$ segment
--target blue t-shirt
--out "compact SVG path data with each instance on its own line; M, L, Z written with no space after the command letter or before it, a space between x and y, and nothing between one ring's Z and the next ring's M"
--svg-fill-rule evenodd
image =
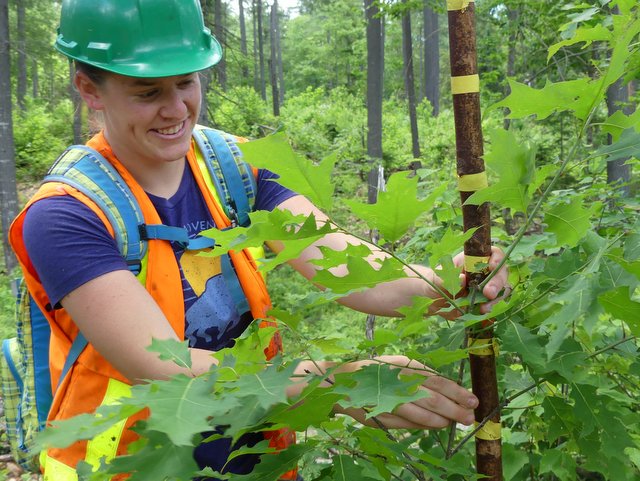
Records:
M57 196L40 200L32 205L25 216L24 235L26 249L52 305L57 306L62 298L85 283L109 272L128 269L113 239L98 216L85 205L71 196ZM196 251L186 251L177 244L171 243L180 267L185 305L185 336L191 347L216 350L232 345L234 339L241 334L252 320L250 313L238 312L220 270L220 259L198 256ZM187 163L178 191L169 199L149 195L164 225L186 228L190 237L194 237L204 230L216 227L190 169ZM276 175L266 170L258 170L255 210L270 210L296 194L271 180ZM196 447L194 455L201 467L208 466L220 470L225 463L231 448L229 439L222 439ZM240 456L229 463L227 471L238 473L250 472L257 459L252 456ZM262 439L262 435L248 435L241 444L251 444Z

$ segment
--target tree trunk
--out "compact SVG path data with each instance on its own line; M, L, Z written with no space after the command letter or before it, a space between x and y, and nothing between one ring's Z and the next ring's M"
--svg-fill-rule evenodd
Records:
M615 186L616 191L624 197L630 197L631 166L625 163L630 159L628 157L611 161L607 163L607 183ZM621 110L627 115L633 114L633 108L629 101L629 89L620 78L607 89L607 102L608 114L612 115L617 111ZM610 145L613 141L611 135L608 135L608 142Z
M407 9L402 18L402 47L404 67L404 81L408 104L412 142L412 151L414 159L420 157L420 151L416 107L413 62L412 37L411 30L411 11ZM407 0L402 0L403 4L407 5Z
M248 59L247 43L246 34L246 29L243 0L238 0L239 15L240 31L240 45L242 56L243 54L242 73L243 81L246 82L249 76Z
M34 58L32 61L31 73L32 87L32 98L37 99L39 96L39 84L38 65L37 60Z
M279 106L280 99L278 89L277 66L277 47L276 43L277 31L277 0L274 0L271 7L270 18L270 59L269 63L270 77L272 92L273 116L279 116L280 104Z
M80 96L73 83L75 72L74 64L69 61L69 75L70 79L69 86L69 93L73 106L73 142L76 144L83 144L82 127L82 102Z
M285 89L283 67L282 53L281 40L282 34L280 26L279 16L276 14L276 29L277 29L275 38L276 40L276 68L278 80L279 94L279 102L281 106L284 102L285 94Z
M369 198L373 197L372 192L376 191L378 184L378 170L377 165L382 158L382 103L384 46L382 40L382 23L379 17L379 9L375 0L364 0L364 5L367 24L366 31L367 49L367 154L372 165L368 178L368 186Z
M260 92L262 99L266 101L266 91L265 68L264 50L263 33L262 22L263 18L262 7L262 0L257 0L257 10L256 14L257 18L257 26L258 46L259 66Z
M205 126L209 126L208 104L207 95L211 81L212 75L212 69L210 68L201 72L200 78L201 88L201 102L198 123ZM203 15L204 25L211 29L209 0L200 0L201 8Z
M516 50L517 30L517 24L519 16L519 10L507 7L507 14L509 21L509 27L510 31L509 38L507 65L506 71L507 77L515 77L515 71ZM503 124L505 130L509 129L510 125L510 119L505 116ZM510 87L507 81L505 89L505 96L510 95ZM508 113L510 109L506 109Z
M224 24L224 7L221 0L214 0L214 34L222 46L226 47ZM220 61L216 66L215 70L219 85L222 91L225 92L227 87L226 58L224 54Z
M258 46L257 19L258 16L257 11L258 9L257 4L259 0L253 0L252 7L252 16L253 38L253 48L254 84L254 89L256 92L260 92L260 78L259 63Z
M440 73L439 64L440 60L439 51L439 32L438 15L434 10L427 6L423 8L424 28L424 72L423 74L425 95L432 107L433 116L439 115L439 83Z
M26 46L25 15L25 0L20 0L16 2L17 16L17 79L16 92L17 104L21 111L25 111L25 101L27 86Z
M465 268L469 293L476 290L487 274L482 265L488 262L491 252L491 224L489 203L478 205L466 205L466 201L481 184L487 182L483 158L483 146L477 61L475 18L475 3L470 3L463 8L451 4L448 14L452 95L455 125L458 184L462 206L464 231L474 230L473 236L464 243ZM468 328L470 371L473 391L480 403L475 410L475 418L478 423L484 423L475 435L477 473L486 476L487 481L503 481L500 412L496 368L496 351L493 339L493 321L487 319Z
M18 202L16 183L15 152L13 136L10 66L10 46L8 0L0 0L0 211L2 235L2 244L4 256L5 271L8 275L17 265L17 261L8 243L9 226L17 214Z

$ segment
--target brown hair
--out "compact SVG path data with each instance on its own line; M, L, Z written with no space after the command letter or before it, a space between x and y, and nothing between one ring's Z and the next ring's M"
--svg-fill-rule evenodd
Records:
M83 62L75 60L74 63L76 72L81 72L85 74L89 79L97 85L102 85L105 81L108 72L105 70Z

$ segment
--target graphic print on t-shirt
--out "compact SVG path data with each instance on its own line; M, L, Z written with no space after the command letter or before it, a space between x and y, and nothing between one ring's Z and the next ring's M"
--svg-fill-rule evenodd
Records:
M189 345L193 347L205 347L211 349L219 349L225 346L231 338L237 336L236 332L240 319L240 315L237 310L221 273L221 266L220 257L214 257L198 255L200 251L185 251L179 259L184 279L191 288L192 293L189 299L189 289L185 289L185 309L186 325L185 336L189 341Z

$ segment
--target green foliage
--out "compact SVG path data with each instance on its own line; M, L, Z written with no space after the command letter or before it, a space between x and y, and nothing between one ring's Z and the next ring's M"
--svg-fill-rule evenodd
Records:
M71 103L67 101L59 104L55 109L51 110L49 106L38 102L32 102L24 113L14 111L14 138L16 153L16 165L18 181L32 181L41 179L51 165L68 145L73 144L68 127L72 122Z
M373 339L363 340L364 316L335 307L335 297L405 275L405 262L416 260L442 266L447 288L454 293L458 274L450 260L465 240L455 183L453 113L445 107L437 119L430 116L424 103L419 108L424 168L411 180L402 172L392 176L377 206L363 205L360 174L368 170L364 146L366 115L358 90L362 74L336 51L343 47L362 61L362 13L349 2L312 3L320 17L302 16L289 24L287 47L299 71L280 119L297 154L291 152L281 135L243 145L247 157L281 174L284 182L329 208L334 195L347 198L352 211L331 227L280 213L255 213L251 228L211 234L226 248L260 244L266 239L282 240L285 250L265 263L277 308L273 310L287 341L287 353L267 366L261 354L271 332L252 326L233 347L216 354L221 366L195 378L184 376L134 387L134 396L114 406L101 408L100 417L85 416L67 421L42 436L43 444L63 444L91 436L147 405L152 415L137 427L142 437L129 454L94 472L84 465L82 479L105 479L115 472L133 472L132 479L192 479L196 470L190 453L202 433L220 425L228 437L287 425L303 433L297 446L275 455L263 442L243 452L266 453L255 471L242 479L267 481L300 462L306 479L416 480L415 471L430 479L475 480L472 445L465 430L394 433L360 426L344 417L328 418L335 404L365 407L370 417L416 396L414 379L399 378L386 366L372 366L353 375L339 375L332 386L321 385L321 377L308 376L309 385L298 398L287 399L283 389L299 359L333 359L342 362L378 354L403 352L439 370L444 375L469 385L469 372L459 364L466 356L464 326L487 318L472 311L455 324L424 316L431 300L416 299L399 320L379 319ZM490 186L474 195L471 202L493 202L494 240L508 252L513 297L495 306L492 315L500 349L498 364L505 480L636 480L640 474L640 426L638 422L640 303L640 231L638 194L620 200L605 181L607 161L629 157L634 179L638 173L640 115L619 112L607 118L603 104L606 87L621 77L638 75L638 5L631 0L564 5L548 2L479 2L481 69L488 90L483 99L499 96L503 74L484 75L506 61L512 32L522 48L509 95L484 114ZM273 270L330 229L340 231L346 226L364 231L363 222L394 244L376 269L364 260L372 251L357 245L338 252L323 248L315 281L328 288L320 293L294 281L289 267ZM249 89L237 89L211 98L216 125L244 135L259 136L262 125L275 125L264 102ZM386 168L400 171L411 158L404 101L389 96L385 104L384 147ZM188 367L184 344L159 343L153 350ZM509 109L510 130L501 129L500 110ZM500 229L514 212L515 234ZM330 269L344 265L349 274L337 278ZM607 8L615 2L623 14L611 16ZM604 134L612 134L614 144L604 147ZM209 470L199 474L226 478ZM585 73L583 61L596 68ZM518 9L517 22L507 14ZM348 85L331 90L332 82ZM455 299L466 307L471 299Z
M207 96L212 125L219 129L241 136L256 137L264 135L265 130L277 124L271 112L269 105L261 99L258 93L252 88L244 86L236 86L225 92L213 91L209 92Z

